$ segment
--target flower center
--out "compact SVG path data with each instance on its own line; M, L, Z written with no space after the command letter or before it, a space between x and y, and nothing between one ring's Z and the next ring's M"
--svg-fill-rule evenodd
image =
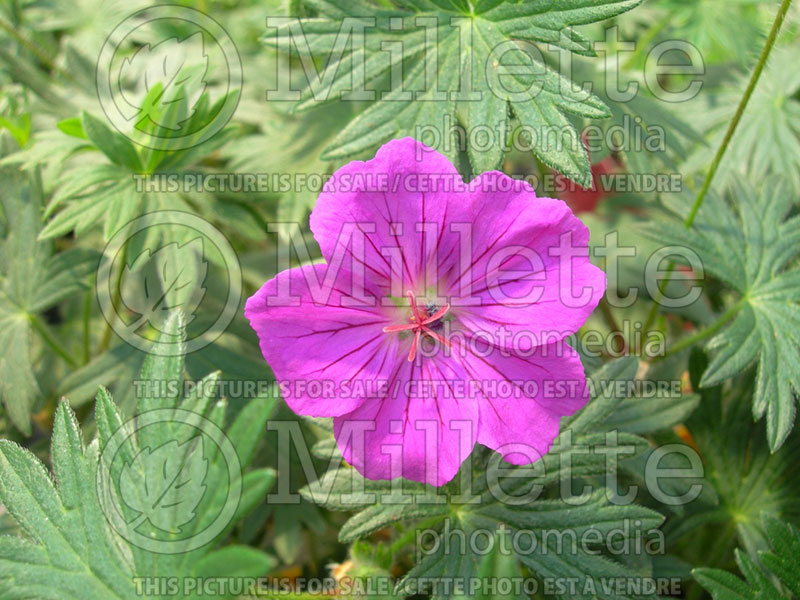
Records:
M450 305L446 304L439 309L434 303L427 303L421 311L416 302L413 292L409 290L406 294L409 298L412 310L411 319L414 323L387 326L382 329L386 333L406 331L412 332L414 337L408 358L409 362L414 360L422 334L428 335L448 347L452 347L452 343L434 330L442 327L441 319L450 310Z

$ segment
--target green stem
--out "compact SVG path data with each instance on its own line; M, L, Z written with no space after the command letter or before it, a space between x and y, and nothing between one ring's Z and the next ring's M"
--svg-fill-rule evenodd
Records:
M121 294L122 276L127 260L128 247L126 243L121 252L120 269L115 282L115 286L112 293L111 304L114 314L109 316L107 320L107 326L103 333L98 349L98 354L101 354L109 348L111 342L113 330L113 319L117 317L117 311L121 301Z
M616 351L626 354L628 353L627 341L625 340L621 330L617 323L610 306L605 296L603 296L599 303L601 311L607 324L610 329L612 334L620 334L620 338L621 348L616 349Z
M729 125L721 145L716 154L700 191L685 221L686 228L691 227L718 168L759 80L775 42L792 0L783 0L757 64L752 74L732 120Z
M29 321L33 328L40 336L47 346L51 349L72 367L74 368L78 367L77 363L64 348L52 335L47 328L36 315L28 315Z
M662 360L676 354L700 341L708 338L715 334L735 316L741 308L745 302L744 297L732 306L716 321L708 327L682 339L660 357L655 358L653 362Z
M86 293L84 303L82 319L83 339L83 364L87 364L90 360L90 328L91 302L93 295L93 289L89 288Z
M780 6L763 49L743 95L738 105L733 118L730 123L720 146L717 151L701 188L684 222L686 229L691 228L708 191L720 164L739 124L766 64L792 0L783 0ZM658 288L658 292L649 313L643 331L649 331L655 319L661 299L671 277L675 264L671 263L664 278Z
M665 290L671 278L671 276L676 266L674 262L669 262L664 277L659 284L657 288L657 292L654 298L646 319L643 329L643 331L647 332L651 331L654 322L657 315L661 300L663 300Z
M36 56L39 61L51 70L58 70L57 68L50 58L36 45L20 34L15 27L4 19L0 17L0 27L10 35L23 47Z
M35 43L28 39L18 32L16 27L1 17L0 18L0 29L4 30L16 40L20 46L32 53L47 69L56 73L60 76L70 81L74 81L74 77L54 63L52 59L39 48Z

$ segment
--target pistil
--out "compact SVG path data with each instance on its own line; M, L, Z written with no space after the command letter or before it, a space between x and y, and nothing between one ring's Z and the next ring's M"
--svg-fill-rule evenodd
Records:
M383 328L384 332L388 333L406 331L411 331L414 335L414 339L409 353L408 360L413 361L416 356L417 348L419 344L423 333L430 336L444 345L448 347L452 347L451 342L433 330L430 326L440 320L450 309L449 303L437 310L432 314L428 315L427 311L420 311L413 293L410 289L407 293L411 306L413 315L409 318L415 323L388 326Z

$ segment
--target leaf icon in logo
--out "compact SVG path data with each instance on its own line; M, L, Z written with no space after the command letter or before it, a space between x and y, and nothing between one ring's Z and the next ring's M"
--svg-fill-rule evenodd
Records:
M143 121L151 121L161 127L175 131L181 130L181 124L193 115L196 104L206 87L205 77L208 71L208 57L205 53L202 32L198 31L182 40L175 37L164 40L154 45L146 44L137 50L133 56L124 59L120 67L119 76L121 91L129 86L136 90L134 97L122 91L124 99L136 111L133 117L139 127Z
M203 436L197 436L182 444L172 440L151 451L149 447L142 449L130 463L123 466L120 476L119 487L122 501L140 514L131 525L133 529L146 519L159 529L174 534L179 533L182 526L190 522L196 515L195 511L203 496L206 488L204 481L208 471L208 461L203 455Z
M187 324L194 319L196 310L205 295L206 289L203 285L207 276L208 264L204 256L203 237L198 237L183 244L175 242L166 245L151 253L149 249L143 250L134 260L130 267L126 263L123 268L121 283L121 298L126 306L140 315L139 319L130 327L135 330L147 322L158 328L172 310L179 308L184 312Z

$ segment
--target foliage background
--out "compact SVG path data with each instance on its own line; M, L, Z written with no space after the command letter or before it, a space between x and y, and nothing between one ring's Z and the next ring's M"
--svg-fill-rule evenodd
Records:
M365 503L361 513L313 502L314 481L304 481L298 456L263 432L267 419L297 419L307 440L319 442L314 459L318 474L328 467L331 433L326 424L299 419L281 401L162 398L163 406L195 405L226 429L247 463L248 502L211 548L172 562L106 542L103 521L93 499L92 464L116 422L144 409L132 381L158 375L193 379L262 380L271 377L241 311L221 338L180 362L149 357L116 337L103 319L92 288L100 252L115 231L142 212L174 208L202 215L231 239L242 265L246 296L273 275L276 252L286 235L267 235L267 223L301 222L305 224L316 194L306 191L284 193L139 193L131 186L133 173L178 172L329 172L353 157L369 157L384 135L404 135L420 117L341 100L294 111L292 103L264 102L264 91L275 80L290 76L281 37L266 39L266 15L329 16L338 10L380 15L401 6L448 11L462 3L376 0L362 2L247 0L186 2L224 25L239 50L245 72L239 105L225 131L185 153L151 153L118 142L97 103L94 70L99 49L116 23L148 3L138 1L5 0L0 8L0 598L133 598L130 577L157 574L284 576L326 576L333 569L358 577L446 576L466 570L483 574L573 574L590 578L633 571L648 575L681 577L686 598L795 598L800 594L795 401L800 388L800 53L798 6L793 7L691 228L682 226L753 71L779 3L759 0L649 0L621 15L598 13L589 19L592 3L564 0L587 13L573 41L602 39L605 26L617 25L624 39L638 42L623 64L624 81L640 81L647 50L664 39L687 39L701 51L707 66L702 92L688 103L669 105L650 96L645 86L634 104L616 105L607 98L597 58L575 55L576 71L594 83L613 116L602 121L600 104L549 114L578 128L591 121L608 127L627 113L668 131L665 152L608 152L590 158L597 172L680 173L686 189L683 194L563 194L590 227L594 244L619 231L620 245L637 246L641 253L672 242L693 247L705 261L704 296L692 308L656 311L643 280L643 259L632 261L620 274L620 287L636 286L640 299L629 307L598 310L585 327L609 334L626 320L655 328L668 338L667 357L657 361L639 361L636 339L626 339L624 356L587 360L587 372L598 379L682 380L685 394L677 401L596 397L585 412L563 426L576 436L591 439L614 427L632 438L642 454L620 466L620 479L636 481L642 469L642 458L659 444L686 444L700 452L706 473L700 500L679 509L638 497L637 504L615 513L601 501L562 513L542 501L523 514L500 507L500 520L514 527L533 522L575 528L606 518L609 525L629 516L662 527L668 553L627 563L575 555L570 560L502 556L413 564L414 528L421 522L437 528L449 512L421 515ZM582 183L591 175L580 156L495 152L452 156L466 176L499 166L508 173L546 174L551 166ZM297 488L307 485L301 504L271 506L263 500L274 480L291 472ZM607 473L587 461L579 473L555 473L560 478L602 482ZM376 113L391 126L378 132L360 126ZM513 105L508 128L524 118L530 104ZM504 114L505 105L487 106L487 115ZM211 283L207 302L222 302ZM349 467L326 475L352 477ZM201 327L203 312L185 327ZM173 316L174 334L185 325ZM57 489L43 468L56 473Z

